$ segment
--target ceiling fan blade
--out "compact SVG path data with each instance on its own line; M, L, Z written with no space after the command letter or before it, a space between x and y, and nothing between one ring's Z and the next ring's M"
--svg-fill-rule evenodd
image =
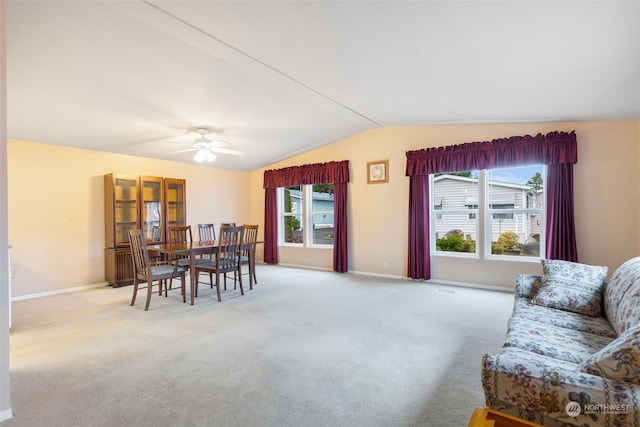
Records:
M197 148L190 148L186 149L175 151L168 153L169 154L173 154L185 152L196 151L199 149Z
M208 150L217 153L233 155L239 156L243 156L245 154L243 151L225 148L217 147L212 147Z

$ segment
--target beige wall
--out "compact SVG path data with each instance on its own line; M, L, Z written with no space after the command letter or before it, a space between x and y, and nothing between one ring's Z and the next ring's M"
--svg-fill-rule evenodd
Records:
M270 166L266 169L335 160L350 160L351 181L349 185L349 207L350 271L406 277L408 197L408 179L404 174L406 151L410 150L520 135L576 130L578 143L578 162L574 169L577 242L580 262L605 265L613 270L628 258L638 255L639 217L638 213L640 122L622 122L533 123L529 124L390 127L365 132ZM514 275L521 272L537 273L541 272L539 263L494 261L488 262L456 258L435 257L432 264L433 279L450 282L462 282L512 288ZM314 249L295 250L280 250L280 263L295 264L331 269L331 252ZM369 185L366 181L366 161L389 159L389 183ZM253 172L251 178L252 192L257 194L262 185L263 170ZM264 210L260 204L252 204L252 220L263 222Z
M640 163L640 121L490 125L387 127L362 133L273 165L267 169L335 160L350 160L349 209L349 271L395 276L406 276L408 179L404 174L406 150L519 135L576 130L578 139L578 160L574 174L578 249L581 262L608 266L613 270L625 260L638 254L640 231L638 167ZM13 296L23 296L104 282L103 174L110 172L182 178L187 180L188 223L231 221L260 224L260 239L263 234L264 212L263 169L249 173L29 142L10 140L8 145L9 199L9 238L12 245ZM447 282L462 282L512 288L514 275L520 272L540 273L539 263L484 261L435 257L432 267L433 279ZM280 252L280 263L331 270L333 254L329 249L288 249ZM389 159L389 183L369 185L366 181L366 162L380 159ZM262 249L259 245L257 258L262 259Z
M12 282L12 293L14 297L53 291L104 282L104 224L103 175L109 172L179 178L187 179L187 221L193 226L200 222L222 222L233 221L244 223L249 221L249 198L244 196L249 186L249 174L182 163L165 161L14 140L8 140L8 156L9 240L12 247L12 267L16 274Z

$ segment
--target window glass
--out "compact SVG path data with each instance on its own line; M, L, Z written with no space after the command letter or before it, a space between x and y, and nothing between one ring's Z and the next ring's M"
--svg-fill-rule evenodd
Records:
M541 225L544 194L543 169L542 165L526 167L487 170L487 189L488 211L490 215L489 234L491 238L491 247L490 254L495 255L540 257Z
M433 204L432 227L435 231L435 248L436 252L476 253L476 243L478 227L477 215L479 194L478 171L471 171L446 174L439 174L433 178Z
M283 241L286 243L303 243L303 227L302 215L303 197L304 195L301 186L292 186L283 188L282 206L281 211L283 212L281 224L281 229L283 232Z
M313 234L313 245L333 245L334 233L334 197L333 184L320 184L312 186L312 197L311 218Z

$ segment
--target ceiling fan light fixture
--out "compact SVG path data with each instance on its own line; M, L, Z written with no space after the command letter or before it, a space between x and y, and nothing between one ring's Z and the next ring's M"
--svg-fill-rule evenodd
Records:
M204 163L202 162L206 161L210 163L213 162L216 158L216 156L210 151L206 149L199 149L195 155L193 159L197 162L200 163Z

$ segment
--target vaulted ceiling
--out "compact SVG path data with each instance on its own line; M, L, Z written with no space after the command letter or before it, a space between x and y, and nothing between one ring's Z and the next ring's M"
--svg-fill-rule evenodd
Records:
M210 166L249 171L363 131L384 126L584 120L640 120L640 1L514 1L510 2L404 1L27 1L6 0L8 137L12 138L191 163L194 154L178 143L191 143L200 136L189 131L205 126L211 130L210 140L225 140L226 148L244 151L244 156L221 154Z

